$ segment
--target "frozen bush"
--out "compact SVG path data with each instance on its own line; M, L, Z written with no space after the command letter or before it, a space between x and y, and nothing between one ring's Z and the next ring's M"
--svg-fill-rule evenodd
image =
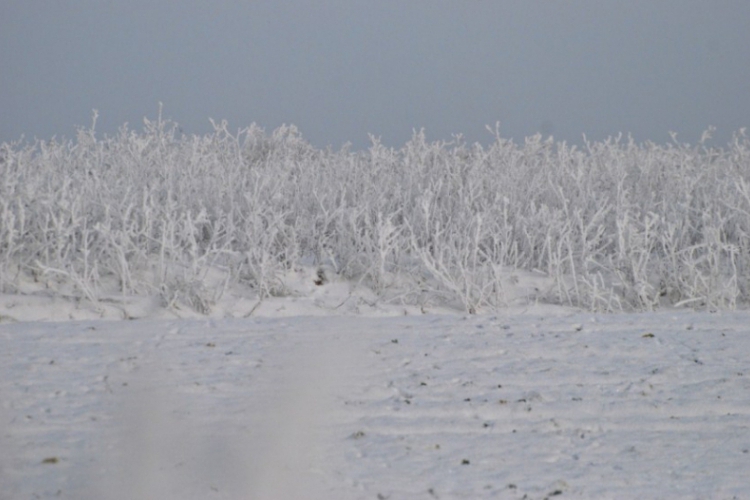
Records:
M23 280L35 280L56 293L70 292L95 304L108 294L160 296L167 307L187 306L205 313L233 286L245 286L262 298L287 294L284 274L302 264L327 265L343 278L370 286L385 301L438 301L474 312L506 306L507 276L515 270L541 271L554 280L554 287L539 292L538 300L602 311L647 310L668 306L735 308L750 303L750 143L742 129L725 148L709 148L704 145L636 143L619 137L578 147L533 135L519 145L498 136L487 148L461 140L429 142L420 130L400 149L387 148L374 138L368 151L318 150L304 141L295 126L284 126L269 134L256 125L231 133L226 122L214 123L214 131L204 136L178 135L176 125L160 118L145 121L142 133L123 127L113 136L97 137L95 127L80 130L75 139L0 144L0 292L19 293Z

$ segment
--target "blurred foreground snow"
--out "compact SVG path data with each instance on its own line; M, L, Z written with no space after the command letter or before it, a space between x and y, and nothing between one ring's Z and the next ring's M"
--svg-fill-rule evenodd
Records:
M750 484L750 314L671 312L602 316L550 306L522 313L512 311L494 316L414 315L399 317L310 317L115 321L21 322L0 326L0 499L50 498L89 499L316 499L547 498L744 498Z

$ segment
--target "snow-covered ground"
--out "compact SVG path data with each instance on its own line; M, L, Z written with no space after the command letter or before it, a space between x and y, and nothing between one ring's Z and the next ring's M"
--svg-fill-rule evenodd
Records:
M430 314L399 308L352 311L325 307L325 292L331 304L340 303L335 282L316 289L319 300L270 299L249 318L168 318L168 313L141 309L145 318L133 321L58 320L87 317L84 305L20 296L4 296L0 312L6 320L0 327L0 499L56 498L79 499L310 499L597 498L748 498L750 483L750 313L673 312L599 315L551 306L512 308L492 315ZM22 319L44 318L58 321L8 321L16 313Z

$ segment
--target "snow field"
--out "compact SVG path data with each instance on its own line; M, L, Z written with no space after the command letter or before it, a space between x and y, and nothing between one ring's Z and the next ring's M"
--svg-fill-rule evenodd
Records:
M114 137L96 137L95 124L72 140L0 144L0 500L23 498L431 499L474 498L745 498L750 467L750 316L744 311L750 301L750 141L742 129L725 148L707 147L711 129L699 144L638 144L618 137L579 148L534 136L518 145L499 136L488 148L461 140L429 143L420 131L398 151L374 139L366 152L318 150L306 143L292 125L267 134L255 125L232 134L223 121L207 136L183 136L161 114L138 134L124 126Z
M420 131L400 149L387 148L374 138L370 149L362 152L319 150L306 143L292 125L267 134L255 125L231 134L226 122L214 123L215 132L204 136L178 135L176 125L158 116L137 133L124 126L114 137L97 137L94 126L73 139L0 144L0 293L53 297L88 303L103 318L122 297L156 301L156 308L210 315L226 296L260 306L267 298L297 296L289 277L311 268L321 274L320 283L332 278L375 293L376 303L429 309L443 307L483 313L521 304L557 304L605 312L654 310L668 306L715 310L745 307L750 301L750 142L742 129L725 148L683 144L640 144L617 138L576 147L533 136L518 144L501 138L497 130L491 146L468 145L458 136L453 142L428 142ZM518 273L548 280L518 296Z
M596 315L549 307L543 312L489 316L314 317L6 324L0 330L0 498L183 498L453 499L464 498L745 498L750 484L750 316L746 313L674 313Z

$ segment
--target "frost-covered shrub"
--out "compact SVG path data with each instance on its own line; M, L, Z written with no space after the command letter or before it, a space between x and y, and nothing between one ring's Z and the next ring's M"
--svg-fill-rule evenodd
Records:
M469 145L459 137L450 142L431 142L419 131L400 149L386 148L376 138L365 152L318 150L303 140L295 126L284 126L269 134L255 125L231 134L226 122L214 123L214 132L204 136L177 135L175 124L158 119L137 132L124 127L112 137L96 137L95 128L80 130L75 140L0 144L0 292L17 293L23 280L34 279L59 292L67 287L93 303L112 293L160 296L165 305L185 304L204 313L232 286L251 288L259 299L289 293L284 281L285 272L304 264L328 266L344 278L366 284L385 301L444 301L472 312L506 306L508 285L514 270L540 271L553 279L554 286L537 292L536 300L600 310L648 310L665 306L732 308L750 303L750 142L742 129L724 149L674 143L661 145L614 138L579 148L533 135L520 145L497 136L491 146Z

